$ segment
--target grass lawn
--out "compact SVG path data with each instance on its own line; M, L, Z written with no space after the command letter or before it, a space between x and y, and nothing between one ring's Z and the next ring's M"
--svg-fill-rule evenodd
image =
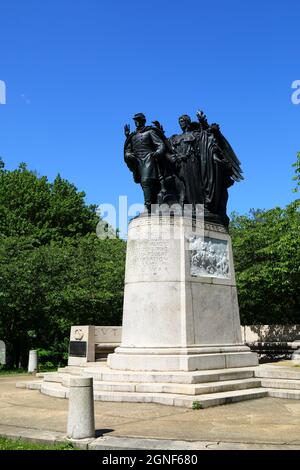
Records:
M16 375L20 374L24 375L33 376L36 374L31 374L25 369L15 369L17 368L11 369L7 369L3 367L0 366L0 378L1 376L12 375ZM57 367L51 369L47 368L40 367L38 371L39 372L55 372L57 371Z
M7 450L78 450L73 447L72 444L67 443L63 444L51 445L32 443L25 441L21 439L16 440L5 438L0 438L0 451Z
M10 369L2 368L0 365L0 376L9 375L15 375L22 374L31 375L29 374L28 374L27 370L23 369Z

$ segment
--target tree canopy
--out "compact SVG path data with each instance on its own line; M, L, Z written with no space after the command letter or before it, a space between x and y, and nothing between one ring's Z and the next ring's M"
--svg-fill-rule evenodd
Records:
M59 176L51 184L46 177L40 177L23 164L16 170L8 171L0 164L0 337L10 345L12 360L17 365L20 361L26 364L28 348L35 347L47 349L57 354L65 352L71 324L98 324L102 325L117 324L121 323L124 274L125 242L119 239L101 240L96 237L96 228L99 218L96 214L95 207L86 205L83 192L78 192L75 186Z
M243 324L283 324L300 323L300 198L283 208L278 207L268 210L251 210L248 215L233 214L230 227L230 231L232 238L240 308L241 320ZM297 182L296 192L300 182L300 153L298 153L297 161L294 165L295 173L293 180Z
M299 190L300 182L300 153L299 151L297 155L297 159L296 161L293 165L293 166L295 169L295 176L293 177L293 181L296 181L296 186L293 191L296 192L300 191Z
M243 324L287 324L300 322L300 237L299 233L300 221L300 199L283 209L279 208L268 210L252 210L248 216L233 215L230 232L232 237L234 257L237 280L241 319Z
M87 206L84 200L85 193L77 191L76 187L59 175L55 179L51 184L45 176L39 177L36 172L28 170L26 164L21 163L18 169L11 171L5 170L3 160L0 169L0 234L7 236L30 236L42 243L48 243L52 240L57 240L78 235L84 235L94 232L99 219L95 211L95 206Z

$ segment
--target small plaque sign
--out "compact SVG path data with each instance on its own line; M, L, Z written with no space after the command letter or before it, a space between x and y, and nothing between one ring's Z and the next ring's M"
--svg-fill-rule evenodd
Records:
M86 357L87 346L87 342L85 341L70 341L69 346L69 356L78 357Z

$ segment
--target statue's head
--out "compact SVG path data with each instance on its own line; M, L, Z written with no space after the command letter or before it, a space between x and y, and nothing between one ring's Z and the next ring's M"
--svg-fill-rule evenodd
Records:
M179 124L181 128L183 131L188 130L191 124L191 117L185 114L179 117Z
M133 116L134 123L135 121L136 128L140 128L144 126L146 122L146 118L144 114L142 113L138 113Z

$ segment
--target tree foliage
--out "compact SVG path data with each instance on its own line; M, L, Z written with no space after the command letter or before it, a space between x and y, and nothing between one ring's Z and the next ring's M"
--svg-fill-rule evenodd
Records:
M293 166L295 169L295 175L293 178L294 181L296 181L296 186L293 191L296 192L300 191L299 190L300 182L300 153L299 151L297 155L297 159L296 161L293 165Z
M251 210L248 215L233 214L230 229L232 238L240 308L241 320L244 325L263 324L300 324L300 318L300 198L283 208L278 207L268 210ZM293 166L296 170L292 181L297 181L296 193L300 182L300 151L297 156L297 161Z
M279 208L268 210L252 210L248 216L233 215L230 231L232 238L240 308L242 324L287 324L300 322L300 237L299 233L300 221L300 200L298 199L283 209Z
M28 170L24 164L12 172L0 168L0 338L10 344L13 361L17 366L20 361L26 364L28 348L38 347L54 352L60 357L66 350L70 326L74 324L120 324L121 318L124 275L125 244L121 239L101 240L96 237L96 225L99 219L93 206L87 206L84 201L84 193L78 192L74 185L58 176L53 183L49 183L45 177L40 177L34 172Z
M48 243L52 240L59 240L65 237L73 237L77 235L85 235L95 231L98 220L95 210L95 206L87 206L84 201L85 193L77 191L76 187L59 175L55 179L51 184L45 176L40 177L34 172L28 170L26 164L21 163L18 169L11 171L5 170L3 163L0 167L0 234L8 236L30 236L42 243Z

